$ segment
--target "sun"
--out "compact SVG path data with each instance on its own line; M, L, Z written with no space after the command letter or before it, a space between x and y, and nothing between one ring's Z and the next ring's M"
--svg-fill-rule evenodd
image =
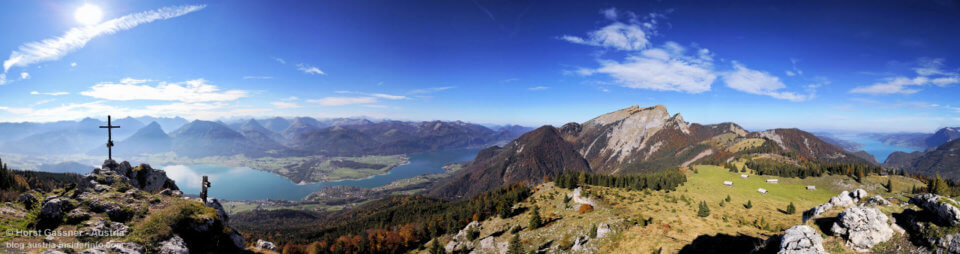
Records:
M100 8L94 5L89 4L85 4L78 8L75 12L75 18L77 22L87 25L93 25L97 24L102 20L103 14Z

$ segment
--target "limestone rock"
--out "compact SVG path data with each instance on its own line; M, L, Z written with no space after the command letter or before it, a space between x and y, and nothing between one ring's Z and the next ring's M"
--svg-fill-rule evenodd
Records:
M103 219L97 219L99 220L86 222L81 230L82 233L87 236L121 236L125 235L130 232L130 228L125 225L121 223L115 222L109 222Z
M39 216L39 223L41 227L46 228L53 228L57 226L62 221L63 217L63 208L65 201L62 200L54 196L54 198L46 198L41 209Z
M126 222L132 219L135 214L135 212L131 209L123 206L117 205L105 211L109 218L113 221Z
M218 200L219 199L210 199L205 205L209 207L213 208L218 211L217 212L218 215L224 223L229 223L229 217L227 213L223 207Z
M582 187L577 187L572 193L568 194L568 197L571 197L571 200L576 203L590 205L596 207L595 201L592 199L587 197L583 197L582 194Z
M175 235L167 241L159 242L160 246L159 253L162 254L189 254L189 251L185 242L180 236Z
M497 241L493 236L489 236L480 240L479 247L470 253L492 253L505 254L508 249L508 241Z
M955 226L960 224L960 209L953 204L958 204L955 200L934 194L925 193L917 195L910 199L910 202L937 216L937 217L940 222Z
M887 206L891 205L891 203L879 195L877 195L867 200L866 204L876 206Z
M797 225L786 230L784 235L781 240L779 254L827 254L827 253L822 245L822 237L812 227L804 225Z
M19 203L23 204L27 209L32 209L37 203L37 198L33 195L29 193L25 193L20 195L17 199Z
M601 238L611 233L612 233L612 231L607 223L600 223L597 228L596 235L597 238Z
M91 218L90 214L78 208L79 209L74 209L68 213L67 212L66 219L67 223L70 224L76 224L87 220Z
M275 251L277 248L275 244L271 242L263 240L264 239L258 239L255 245L255 247L259 250L268 250Z
M852 207L845 210L839 214L837 220L833 225L831 229L832 233L845 238L847 246L857 251L866 252L875 245L888 240L893 236L893 231L888 224L888 217L877 208L865 207Z
M110 253L127 254L140 254L144 253L145 249L141 246L135 243L111 241L103 246L88 249L79 253L82 254L106 254Z
M575 252L579 251L583 251L585 250L585 246L589 239L590 238L584 235L580 235L574 242L574 245L572 246L571 251L575 251Z
M830 198L829 202L817 206L803 212L802 217L802 221L805 222L810 219L818 216L834 207L849 207L856 206L861 199L867 195L866 191L861 189L857 189L852 192L844 191L836 196Z
M60 250L54 249L47 249L40 253L43 254L66 254L66 253Z
M447 243L444 248L449 254L455 251L467 249L474 249L473 242L467 238L468 231L473 230L480 230L480 225L478 221L473 221L466 226L455 235L451 241Z
M109 176L115 174L123 177L123 180L136 188L150 192L157 192L165 189L178 190L178 188L173 180L168 178L164 170L155 170L147 164L141 164L136 167L132 167L129 162L125 161L118 163L112 160L106 160L103 165L101 170L90 174L94 174L98 172L100 176L95 179L109 179Z

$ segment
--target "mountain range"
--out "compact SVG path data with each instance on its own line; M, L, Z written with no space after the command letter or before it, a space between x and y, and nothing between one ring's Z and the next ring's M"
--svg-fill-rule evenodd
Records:
M960 127L946 127L938 130L934 133L905 133L883 134L871 134L872 137L878 139L884 144L898 146L915 148L924 150L935 148L950 141L960 138Z
M853 163L876 165L875 161L868 160L827 142L812 134L798 129L776 129L754 132L750 132L734 123L724 123L704 125L686 122L680 114L669 115L664 105L643 108L633 106L599 116L583 123L568 123L559 128L547 125L527 133L503 146L494 146L481 151L474 160L465 164L464 168L434 186L429 194L437 197L450 198L469 197L498 186L515 182L538 183L564 172L573 171L586 171L604 174L625 174L657 171L673 167L684 167L695 163L718 164L727 162L741 155L750 154L786 163L799 164L805 161L832 163Z
M919 151L910 153L900 152L894 152L888 157L884 163L885 168L897 170L902 170L907 173L931 176L940 175L946 178L957 180L960 179L960 171L957 167L960 163L960 139L953 140L924 152Z
M216 121L196 121L188 122L182 118L127 117L115 120L111 123L122 127L113 130L115 156L126 156L173 152L178 155L191 157L224 156L243 154L251 157L317 155L353 156L373 154L396 154L451 149L482 147L511 140L531 129L519 126L507 126L494 130L478 125L458 121L452 122L435 121L423 122L382 121L374 122L366 119L342 118L320 120L308 117L285 118L277 117L258 120L249 119L227 123ZM0 129L12 134L3 136L3 152L31 155L86 154L104 154L105 135L104 130L99 128L104 122L89 117L80 121L67 121L48 123L0 123ZM149 124L145 125L137 119L150 120ZM169 127L177 127L169 132L163 131Z

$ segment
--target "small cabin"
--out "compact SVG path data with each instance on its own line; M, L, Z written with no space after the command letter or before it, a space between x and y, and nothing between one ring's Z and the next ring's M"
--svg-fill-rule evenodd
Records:
M746 174L741 174L740 177L743 178L748 178L748 175Z
M778 183L778 179L767 179L766 182L769 183Z
M762 194L767 194L768 191L767 190L762 188L758 188L758 190L757 191Z
M810 186L806 186L806 190L816 190L816 187L813 185L808 185Z
M731 181L725 181L722 183L726 186L733 186L733 182Z

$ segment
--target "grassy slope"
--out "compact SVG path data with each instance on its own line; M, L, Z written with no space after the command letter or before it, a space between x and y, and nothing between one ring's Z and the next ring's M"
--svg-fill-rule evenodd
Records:
M843 190L865 189L870 196L882 195L895 204L906 202L912 185L921 185L918 181L898 176L870 176L860 185L848 177L830 176L803 179L795 178L778 178L781 183L775 184L766 183L767 176L750 175L747 179L740 178L740 173L732 173L721 167L697 165L697 173L687 171L688 181L676 191L668 193L661 191L629 191L621 189L592 186L586 188L600 203L592 213L578 214L575 203L563 205L563 198L570 190L557 188L551 183L542 184L530 199L518 205L522 209L538 205L544 218L558 218L546 227L530 231L526 228L530 214L529 210L508 219L492 218L485 221L479 239L506 230L515 225L520 225L525 228L519 234L526 247L562 242L565 237L571 240L581 235L586 235L589 228L601 222L611 224L615 233L610 236L588 242L587 247L601 253L649 253L662 247L663 253L675 253L702 235L713 236L718 234L741 235L763 239L783 233L783 229L800 224L802 211L823 203ZM824 246L832 253L845 253L850 252L838 237L826 237ZM711 215L705 218L697 217L697 203L705 200L711 211ZM634 221L653 217L653 223L647 226L635 225L627 220ZM901 206L880 207L887 214L903 211ZM508 241L513 235L508 231L496 237L497 242ZM783 212L791 201L797 208L796 214L787 214ZM889 178L893 181L894 192L889 194L884 186ZM763 218L768 224L766 229L755 226L754 221ZM835 208L827 213L826 217L835 216L840 210ZM755 190L762 187L768 190L769 194L760 194ZM722 181L734 181L734 187L723 186ZM752 201L753 207L747 210L743 205L748 200ZM719 203L729 195L732 199L721 207ZM817 190L809 191L804 188L808 185L817 185ZM441 240L444 244L450 239L448 235ZM807 223L817 228L812 221Z

